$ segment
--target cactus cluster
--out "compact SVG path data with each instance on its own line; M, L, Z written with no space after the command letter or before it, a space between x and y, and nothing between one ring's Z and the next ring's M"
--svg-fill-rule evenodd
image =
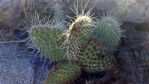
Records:
M49 73L49 77L47 77L46 82L48 84L70 84L75 78L79 76L82 70L87 72L90 73L94 73L106 70L111 69L114 65L113 61L115 61L114 57L112 53L113 49L114 49L118 46L122 33L120 27L119 19L115 18L116 14L112 15L107 14L99 19L96 18L95 20L88 14L82 13L78 15L77 16L77 17L72 23L69 27L70 28L65 30L60 28L56 28L48 25L45 26L44 24L42 25L33 26L31 29L30 35L32 39L33 42L43 55L46 56L56 62L57 62L56 68L55 68L50 72ZM120 10L117 15L117 17L122 16L123 14L123 10L121 14Z

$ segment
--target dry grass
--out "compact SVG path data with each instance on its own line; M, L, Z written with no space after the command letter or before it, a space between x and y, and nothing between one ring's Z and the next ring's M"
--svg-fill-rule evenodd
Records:
M33 0L7 0L6 2L2 0L3 1L0 8L0 40L5 41L10 40L10 37L11 39L13 33L23 21L29 14L30 16L29 12L30 14L30 9L34 8L32 7L33 5Z
M10 22L10 17L11 17L9 13L8 12L4 12L0 10L0 15L1 19L0 20L0 25L4 24L2 25L8 25Z
M16 23L17 21L17 19L28 17L26 16L29 15L29 11L32 9L34 4L33 5L33 0L9 0L9 2L8 2L10 5L5 4L7 5L0 8L0 18L1 16L0 23L1 25L5 25L5 26L9 24ZM13 21L16 20L16 22Z

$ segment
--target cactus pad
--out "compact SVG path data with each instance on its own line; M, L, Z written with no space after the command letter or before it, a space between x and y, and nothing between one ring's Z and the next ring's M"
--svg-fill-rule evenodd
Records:
M83 48L82 46L81 52L80 61L82 65L85 70L85 71L90 72L98 72L103 70L110 69L112 66L112 58L113 60L112 56L108 55L107 53L111 54L110 53L104 44L100 41L96 39L92 38L91 38Z
M116 48L119 42L122 35L121 34L120 23L116 21L117 20L109 16L105 16L100 19L102 20L97 21L95 29L92 34L92 36L98 38L96 39L101 39L105 44L106 42L106 44L109 48L114 49Z
M77 63L73 63L69 62L67 63L62 63L57 65L53 71L54 72L51 72L46 80L46 84L71 84L72 81L76 79L76 76L77 78L80 74L81 70L80 71L80 67Z
M64 40L64 38L60 38L61 33L62 35L62 31L63 30L54 28L50 28L43 26L36 26L32 28L31 33L31 37L33 41L33 42L37 47L43 54L44 55L51 59L55 61L60 60L64 60L67 58L64 58L65 53L64 51L60 49L60 47L62 44Z
M82 15L83 16L78 16L78 17L72 24L69 29L65 34L66 34L65 46L67 49L67 54L68 58L70 58L74 59L78 58L79 48L81 47L80 45L84 43L89 38L92 28L92 23L93 23L92 19L88 16Z

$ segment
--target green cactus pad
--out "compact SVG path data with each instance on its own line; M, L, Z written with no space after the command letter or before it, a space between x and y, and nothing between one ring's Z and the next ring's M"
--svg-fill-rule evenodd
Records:
M67 54L68 58L75 59L77 59L79 55L78 56L79 50L80 46L81 47L80 45L84 43L89 37L91 33L91 31L93 28L92 29L93 23L92 25L93 21L91 18L91 17L83 15L79 16L78 17L72 24L69 29L65 34L66 34L65 46L67 49Z
M62 38L61 35L63 33L61 29L51 28L50 28L43 26L34 26L31 31L31 37L33 41L33 42L37 47L42 54L55 61L60 60L64 60L68 59L64 57L66 51L65 50L61 50L60 47L62 44L64 40L63 36Z
M112 66L113 57L107 54L107 53L111 54L110 53L104 44L100 41L94 38L91 38L84 47L82 47L81 51L80 62L82 65L84 70L88 72L97 72L102 71L108 69L110 69L113 65Z
M67 62L69 63L61 63L59 66L59 63L56 67L56 69L55 67L51 73L49 73L49 75L46 79L46 84L71 84L71 82L77 78L80 74L81 71L80 68L79 64L75 63Z
M101 39L102 41L106 43L106 44L109 48L114 49L116 48L119 42L122 35L121 34L120 23L116 21L117 20L109 16L105 16L100 19L102 20L97 21L94 31L92 32L92 36L98 38L96 39Z

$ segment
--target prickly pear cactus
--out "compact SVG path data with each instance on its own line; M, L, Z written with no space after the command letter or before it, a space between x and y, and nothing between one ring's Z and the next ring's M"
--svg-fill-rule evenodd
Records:
M115 59L112 53L112 49L113 50L118 46L120 39L122 36L122 32L120 28L121 23L120 25L119 21L123 20L123 14L126 13L124 9L121 12L120 8L118 11L116 10L111 11L111 12L104 16L99 20L94 21L90 14L90 10L85 14L84 15L84 11L78 15L76 19L72 23L69 27L69 29L65 31L60 29L54 28L47 26L34 26L31 31L31 37L33 41L33 42L42 53L49 58L54 60L58 63L54 69L50 72L48 77L46 80L46 84L71 84L71 82L79 76L82 70L86 71L89 73L94 73L107 70L110 69L115 66L113 62L115 61ZM59 13L52 19L60 19L60 21L63 21L61 17L57 17ZM79 10L77 13L78 14ZM67 26L62 26L65 27ZM70 60L67 59L72 59ZM77 6L76 9L77 10Z
M43 25L41 25L37 26L39 25L32 27L31 33L31 37L33 42L37 47L39 50L40 51L41 51L44 56L46 56L51 59L55 61L60 60L64 60L68 59L64 57L65 53L65 52L64 48L62 51L60 48L60 47L62 44L64 40L63 36L62 38L61 35L63 32L63 30L62 29L50 28Z
M79 76L81 71L80 67L81 66L77 63L66 62L66 63L57 64L55 68L53 70L49 75L46 81L46 84L72 84L70 83L74 81L72 80L74 80Z

